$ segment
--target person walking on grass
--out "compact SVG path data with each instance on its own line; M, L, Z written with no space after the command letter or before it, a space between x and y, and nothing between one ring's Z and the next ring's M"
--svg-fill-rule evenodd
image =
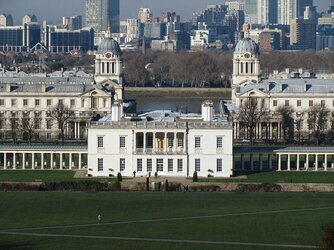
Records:
M98 220L98 224L101 224L101 214L98 214L97 218Z

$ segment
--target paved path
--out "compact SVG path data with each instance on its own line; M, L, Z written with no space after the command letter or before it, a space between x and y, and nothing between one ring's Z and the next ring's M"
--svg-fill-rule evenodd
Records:
M304 249L319 249L319 246L305 245L278 244L261 243L243 242L216 241L207 241L193 240L171 239L147 238L126 237L108 236L100 236L78 235L57 234L35 233L9 232L0 232L0 234L15 235L30 236L37 237L61 237L70 238L93 239L113 240L136 241L158 242L163 243L183 243L198 244L202 244L223 245L246 246L270 247L289 248L289 249L293 248Z

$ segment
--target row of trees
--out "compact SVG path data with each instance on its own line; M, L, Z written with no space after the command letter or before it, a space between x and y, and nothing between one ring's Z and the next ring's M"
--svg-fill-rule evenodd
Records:
M262 122L270 122L270 119L274 119L281 124L282 134L282 138L285 143L294 142L296 138L299 143L301 134L306 132L310 137L312 141L318 145L325 140L327 134L327 139L333 138L334 132L334 118L331 114L330 110L324 105L320 104L316 104L304 112L302 113L296 113L294 109L290 106L282 106L278 107L275 113L272 116L267 109L262 99L259 99L250 97L241 104L236 113L235 116L239 123L243 124L246 128L248 132L250 143L253 144L255 133L255 129L258 124ZM307 127L303 129L304 121L306 121Z
M22 135L23 139L28 141L30 145L36 132L42 129L41 127L42 119L39 113L27 112L12 112L12 115L8 119L9 128L11 132L11 135L13 142L16 142L19 131ZM52 125L56 124L59 130L61 139L63 145L65 142L65 129L67 124L70 120L74 118L75 114L73 110L66 106L61 103L58 104L48 112L49 119L46 121L50 121L49 125L51 130ZM4 121L5 121L3 116L1 120L1 126L3 130L5 126Z

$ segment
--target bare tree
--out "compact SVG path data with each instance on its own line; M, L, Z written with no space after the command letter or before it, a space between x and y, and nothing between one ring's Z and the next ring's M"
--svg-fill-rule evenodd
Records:
M311 131L311 135L313 139L316 143L318 145L320 144L320 140L324 137L325 130L327 129L328 118L329 116L329 112L328 108L324 105L318 104L316 104L309 109L307 123L308 121L309 130Z
M291 106L287 106L283 105L277 108L277 112L280 118L280 120L283 132L283 138L286 145L290 139L294 139L294 121L293 116L294 110Z
M23 134L23 139L26 140L24 139L28 140L30 146L31 143L36 130L39 129L40 129L41 118L39 113L35 113L35 115L31 112L22 112L19 123L19 126Z
M248 132L249 137L247 138L250 140L250 144L253 145L254 133L254 129L256 128L257 124L263 121L266 121L268 113L265 107L264 100L260 98L250 97L248 99L244 100L243 101L240 106L237 110L236 117L240 124L244 125L246 128Z
M11 136L14 144L16 143L17 139L17 133L19 129L19 124L18 113L16 112L11 112L11 115L9 119L8 118L10 130L11 132Z
M58 125L58 129L60 130L60 134L62 141L63 146L65 142L65 128L67 124L75 115L74 111L72 110L67 106L60 102L55 106L55 107L51 109L50 114L52 119L55 120Z

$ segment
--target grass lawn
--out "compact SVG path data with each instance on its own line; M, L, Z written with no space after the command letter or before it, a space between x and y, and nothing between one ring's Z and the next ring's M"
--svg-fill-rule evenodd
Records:
M320 246L321 227L323 223L334 222L334 194L326 193L315 194L311 193L191 193L117 193L25 192L1 192L0 197L0 249L158 249L283 249L278 246L282 244ZM2 233L10 229L14 232L26 233L34 235L11 235ZM98 212L102 215L102 224L97 226L96 222ZM161 239L180 240L177 242L162 242ZM251 245L248 243L265 244L275 244L270 246ZM220 242L236 242L235 245L224 244ZM160 220L166 218L180 218L176 220ZM61 226L58 228L35 228ZM71 227L63 227L68 225L82 225ZM145 238L149 241L143 241L138 238ZM131 240L123 237L137 238ZM23 228L31 228L23 230L17 230ZM199 242L185 242L194 240Z
M0 181L5 182L3 181L12 182L33 182L37 180L48 181L69 181L73 180L74 175L76 171L68 171L64 170L60 171L54 170L1 170L0 173Z
M291 172L285 171L273 171L269 172L252 173L247 175L247 178L200 178L198 182L247 182L270 183L291 183L289 182L298 183L334 183L334 172L307 172L299 171L301 172L289 171Z

